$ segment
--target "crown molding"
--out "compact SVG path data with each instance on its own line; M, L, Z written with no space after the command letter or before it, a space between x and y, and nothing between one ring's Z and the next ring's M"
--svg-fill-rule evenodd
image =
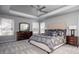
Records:
M37 19L39 21L40 19L40 21L44 19L45 18L49 17L61 12L65 12L67 10L78 6L76 5L68 5L70 6L65 6L56 10L43 15L39 17L32 15L27 14L13 10L10 10L9 13L10 14L23 17L34 19Z
M76 7L78 5L75 5L71 6L67 6L63 7L51 12L41 16L38 18L44 19L42 18L46 18L50 16L54 15L58 13L63 12L69 9Z
M38 19L38 17L33 15L27 14L20 12L12 10L11 11L10 9L9 14L19 16L29 18L34 19Z

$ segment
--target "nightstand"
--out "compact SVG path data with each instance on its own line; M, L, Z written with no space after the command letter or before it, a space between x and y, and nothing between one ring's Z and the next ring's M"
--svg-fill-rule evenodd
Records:
M66 43L72 45L79 47L78 46L78 37L74 36L66 36Z

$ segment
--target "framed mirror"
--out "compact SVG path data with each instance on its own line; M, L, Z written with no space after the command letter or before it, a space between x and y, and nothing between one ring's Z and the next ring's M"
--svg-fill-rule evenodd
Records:
M25 22L21 22L20 24L19 22L19 31L29 31L30 29L30 24Z

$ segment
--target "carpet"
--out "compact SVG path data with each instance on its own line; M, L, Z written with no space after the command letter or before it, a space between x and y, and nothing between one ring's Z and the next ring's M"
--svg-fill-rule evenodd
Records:
M37 47L30 44L29 44L27 40L21 40L23 41L12 42L1 44L0 45L0 54L47 54L47 53L39 48L37 48ZM68 45L64 45L58 48L54 51L50 54L79 54L79 48L75 47L77 46Z

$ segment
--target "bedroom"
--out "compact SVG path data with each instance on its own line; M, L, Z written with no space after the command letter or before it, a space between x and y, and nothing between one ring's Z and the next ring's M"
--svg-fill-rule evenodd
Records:
M48 54L46 53L55 54L78 54L79 52L78 44L79 28L78 29L79 25L78 21L79 17L79 6L77 5L72 5L74 6L70 5L0 5L0 54ZM51 45L54 46L49 42L49 43L45 43L47 42L51 40L48 40L52 38L52 36L56 36L55 38L57 38L56 34L55 33L51 35L51 33L52 33L55 32L58 34L60 34L57 32L61 32L60 35L61 36L65 37L64 42L65 43L59 44L55 47L51 49ZM39 44L39 42L35 41L31 41L30 44L28 41L33 39L33 40L37 39L36 38L38 39L42 38L46 39L45 42L43 42L44 40L39 41L44 43L45 44ZM73 42L69 42L67 45L66 42L67 37L72 38L73 36L75 43ZM31 35L31 37L27 38L29 34L26 32L32 32ZM29 28L28 26L27 28L28 24L30 24ZM26 34L21 34L18 33L24 33ZM24 24L24 26L23 26L20 24ZM46 31L48 31L47 35L46 32ZM62 32L63 34L63 35L61 34ZM21 39L21 36L23 37ZM3 25L8 25L6 26ZM26 29L25 27L26 24ZM61 38L60 40L62 41ZM72 46L75 45L77 46ZM21 35L20 37L19 35ZM69 44L73 44L71 45ZM54 48L54 52L53 50ZM25 31L22 31L23 30ZM46 35L48 36L45 36ZM33 38L34 36L34 39Z

